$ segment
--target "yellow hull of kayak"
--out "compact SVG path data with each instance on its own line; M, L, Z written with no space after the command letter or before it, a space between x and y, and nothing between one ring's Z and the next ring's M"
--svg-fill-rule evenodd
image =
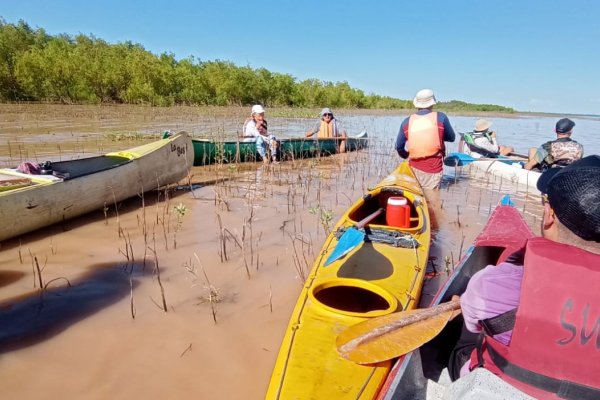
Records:
M368 319L398 311L416 308L420 296L430 245L430 229L428 209L421 189L406 162L393 172L352 206L342 217L326 241L314 264L299 298L286 331L274 369L266 398L271 399L371 399L376 396L392 366L391 361L370 365L359 365L344 359L338 354L335 343L337 335L348 327ZM385 208L390 196L402 196L408 199L411 209L411 223L409 228L390 227L386 223L385 213L379 216L368 225L368 239L341 258L326 266L325 262L338 243L335 232L352 226L381 207ZM385 242L394 235L402 237L401 248Z

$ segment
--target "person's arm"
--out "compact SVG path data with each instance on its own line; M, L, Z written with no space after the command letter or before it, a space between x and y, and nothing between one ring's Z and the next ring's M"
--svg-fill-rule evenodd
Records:
M409 152L406 151L405 148L406 143L405 128L408 123L408 119L405 119L402 123L400 127L398 135L396 141L396 149L400 157L405 159L409 157Z
M307 131L305 135L306 137L310 137L319 132L320 128L320 120L313 128Z
M440 113L442 117L442 121L444 129L444 135L443 140L446 142L454 142L456 137L455 131L453 129L448 118L445 114L441 113Z
M345 130L342 126L338 124L338 132L340 136L341 137L347 138L347 134Z
M498 153L499 151L499 147L495 142L495 138L491 144L490 142L487 138L483 137L477 137L474 141L474 142L476 146L485 150L488 152L493 153Z
M244 126L243 132L242 134L242 138L252 138L256 137L261 135L260 134L258 130L257 131L256 122L252 120L247 122Z

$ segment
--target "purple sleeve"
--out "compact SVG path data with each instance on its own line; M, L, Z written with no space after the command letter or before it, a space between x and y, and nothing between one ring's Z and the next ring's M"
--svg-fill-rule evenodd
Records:
M466 327L470 331L476 333L481 332L480 320L490 318L516 308L519 304L521 285L524 267L504 262L496 266L488 266L474 275L469 282L466 291L461 297L461 307ZM497 334L495 338L507 346L510 341L512 331Z

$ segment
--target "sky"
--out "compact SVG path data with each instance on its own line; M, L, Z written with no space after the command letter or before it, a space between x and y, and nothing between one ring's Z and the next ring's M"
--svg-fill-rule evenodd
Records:
M230 61L239 66L263 67L273 72L290 74L298 80L313 79L335 82L344 82L367 93L411 100L421 88L432 88L439 101L459 100L474 103L497 104L523 111L600 115L600 22L600 2L577 0L503 0L433 0L425 1L386 0L306 1L156 0L21 0L2 2L0 16L8 23L15 23L22 19L33 28L44 28L48 34L92 35L111 43L133 41L155 54L172 53L178 59L192 57L202 61L221 60Z

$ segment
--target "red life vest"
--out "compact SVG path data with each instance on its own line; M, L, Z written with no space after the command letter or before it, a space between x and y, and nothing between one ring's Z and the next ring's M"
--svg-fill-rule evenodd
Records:
M408 129L406 133L406 137L408 141L408 149L410 159L417 159L429 157L443 153L443 142L440 136L437 120L437 112L431 112L424 115L414 114L410 116L408 124Z
M470 367L482 366L524 392L541 399L600 399L600 256L580 249L541 238L528 240L525 255L524 274L519 305L517 310L511 341L507 347L485 334L479 352L474 350Z

